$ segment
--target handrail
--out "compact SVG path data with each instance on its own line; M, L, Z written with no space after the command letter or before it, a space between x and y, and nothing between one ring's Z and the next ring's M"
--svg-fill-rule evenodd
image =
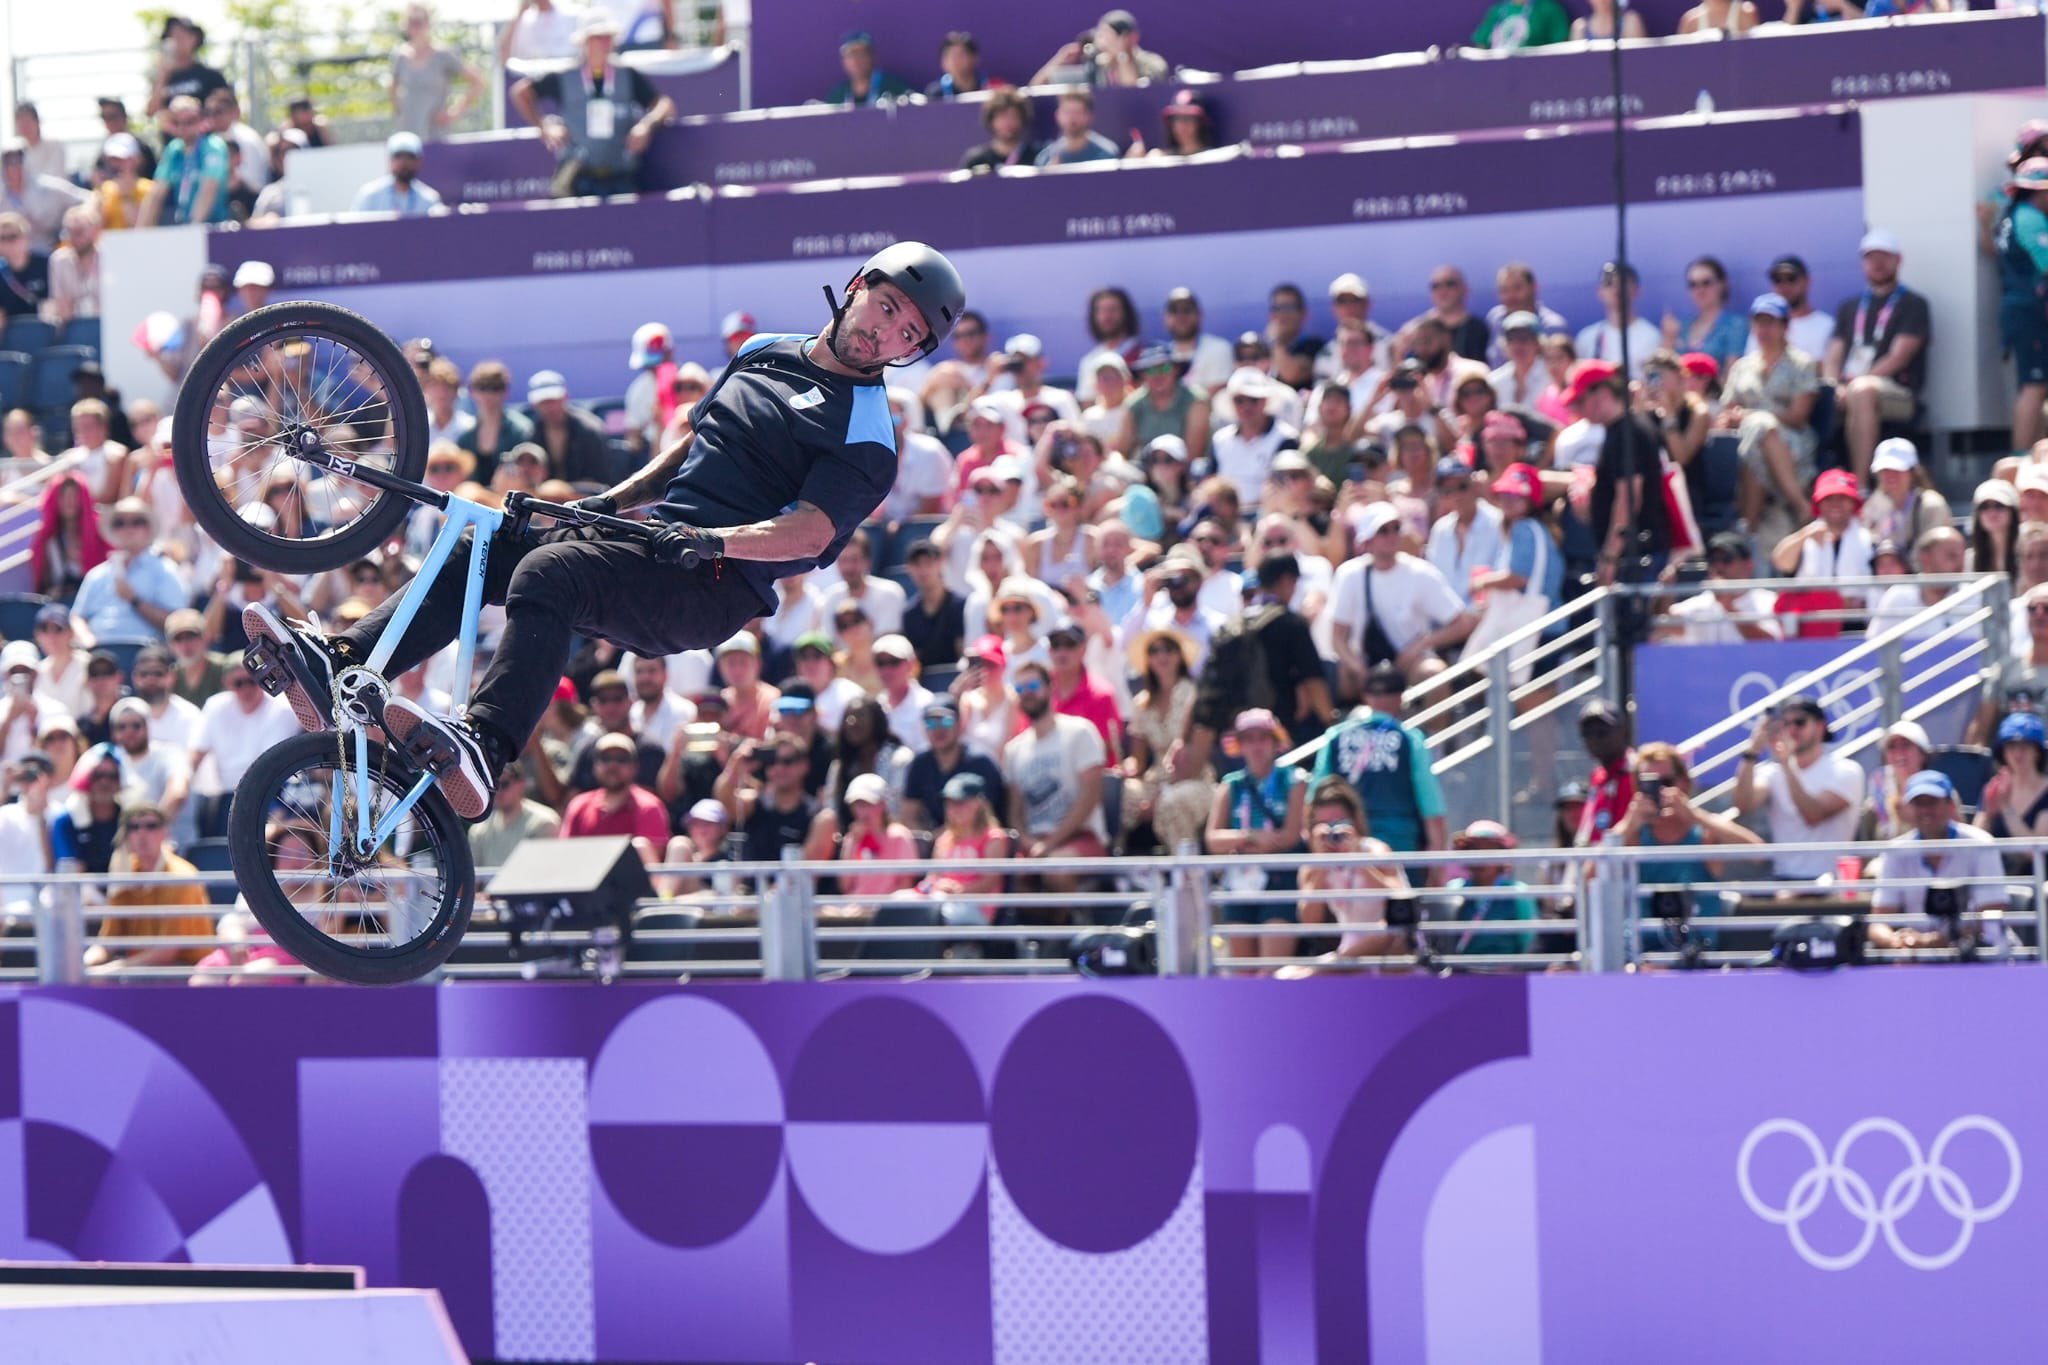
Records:
M82 450L74 448L55 457L48 463L37 467L29 472L0 486L0 492L11 494L45 484L55 476L83 463L85 458ZM11 506L36 508L36 500L30 499L16 501L11 498L0 501L0 516Z

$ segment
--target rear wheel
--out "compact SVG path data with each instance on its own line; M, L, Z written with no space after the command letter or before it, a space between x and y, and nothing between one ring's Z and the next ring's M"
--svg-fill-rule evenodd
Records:
M250 767L237 787L229 818L230 856L238 885L251 910L279 946L324 975L363 985L394 984L419 978L440 966L459 944L472 910L475 877L466 829L437 789L429 789L400 822L393 835L367 859L355 853L359 786L352 736L337 732L301 735L267 751ZM369 820L373 827L412 788L419 775L379 743L368 745Z
M295 452L316 447L341 459L417 481L425 469L427 418L420 382L396 345L367 319L331 304L296 300L260 308L229 324L201 350L181 385L172 428L173 459L182 493L196 520L230 555L274 571L304 574L332 569L364 556L386 540L415 504L409 499L297 458Z

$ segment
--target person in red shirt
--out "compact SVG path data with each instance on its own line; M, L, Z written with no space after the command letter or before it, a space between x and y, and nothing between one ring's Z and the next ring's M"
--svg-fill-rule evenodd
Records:
M1086 671L1084 664L1085 630L1073 621L1063 621L1049 632L1047 639L1051 663L1052 692L1056 714L1075 716L1094 725L1102 737L1108 764L1114 767L1120 760L1123 722L1115 697Z
M1579 720L1581 742L1596 764L1589 778L1590 793L1579 822L1577 844L1586 848L1600 844L1606 833L1622 820L1635 796L1634 754L1629 742L1626 720L1618 708L1604 699L1595 699L1582 709Z
M613 732L600 736L593 745L593 768L598 787L571 798L560 827L561 837L631 836L646 865L655 865L667 841L669 829L667 810L657 795L635 783L638 755L635 739L628 734Z

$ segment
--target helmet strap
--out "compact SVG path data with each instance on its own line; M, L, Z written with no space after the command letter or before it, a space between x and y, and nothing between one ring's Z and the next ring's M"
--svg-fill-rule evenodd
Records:
M841 363L848 365L864 375L876 375L888 366L857 366L840 356L836 347L837 332L843 320L845 312L853 297L853 286L851 282L845 289L843 299L829 286L820 286L827 300L833 320L825 332L825 339L833 357Z

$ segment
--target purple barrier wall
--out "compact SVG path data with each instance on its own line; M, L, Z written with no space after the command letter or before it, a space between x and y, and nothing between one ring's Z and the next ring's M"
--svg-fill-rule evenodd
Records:
M2032 1037L2048 1024L2038 968L1873 969L1823 980L1789 976L1204 982L642 987L512 985L369 992L296 988L28 990L0 993L0 1258L362 1264L372 1283L438 1287L472 1354L507 1360L1070 1362L1111 1358L1181 1363L1672 1360L1967 1360L1986 1364L2039 1359L2029 1291L2048 1252L2048 1212L2034 1183L2048 1150L2048 1099L2013 1075L2005 1050L1954 1040Z
M1597 132L1283 157L1248 153L1199 164L1160 163L857 188L731 190L600 204L211 233L208 251L222 265L269 260L286 290L347 303L398 336L431 335L462 364L497 355L519 372L558 367L589 397L621 392L629 334L650 317L669 324L683 353L713 363L721 354L714 333L724 311L745 307L771 329L805 329L820 322L819 283L843 281L860 258L889 241L921 237L954 254L998 333L1038 332L1059 373L1089 346L1081 321L1087 292L1109 282L1130 288L1151 325L1169 288L1188 283L1202 296L1208 329L1225 334L1263 324L1267 287L1288 278L1305 286L1321 327L1325 283L1348 269L1374 281L1376 316L1396 322L1422 309L1427 271L1445 260L1465 266L1483 303L1498 264L1519 257L1536 265L1548 302L1582 325L1595 318L1594 279L1613 242L1610 135ZM1682 307L1682 263L1702 250L1720 252L1742 289L1762 287L1765 264L1782 250L1801 251L1815 268L1817 297L1829 302L1856 286L1855 243L1862 230L1860 137L1855 117L1813 115L1642 130L1631 134L1631 245L1646 278L1645 315Z
M1965 21L1807 28L1731 43L1705 40L1631 50L1626 63L1626 109L1635 118L1691 113L1704 90L1721 112L1817 105L1861 98L2032 87L2048 82L2048 21L2037 15L2000 15ZM1612 117L1608 54L1577 51L1387 63L1220 83L1203 89L1214 106L1220 142L1262 145L1437 134ZM657 136L645 175L649 189L899 174L954 168L968 148L984 140L978 102L851 110L814 107L688 121ZM431 149L427 177L449 200L477 203L544 193L553 160L531 133L455 141ZM1121 143L1136 129L1154 146L1160 141L1159 111L1172 91L1108 90L1098 95L1098 127ZM1052 100L1041 99L1038 111L1043 134L1052 132Z

